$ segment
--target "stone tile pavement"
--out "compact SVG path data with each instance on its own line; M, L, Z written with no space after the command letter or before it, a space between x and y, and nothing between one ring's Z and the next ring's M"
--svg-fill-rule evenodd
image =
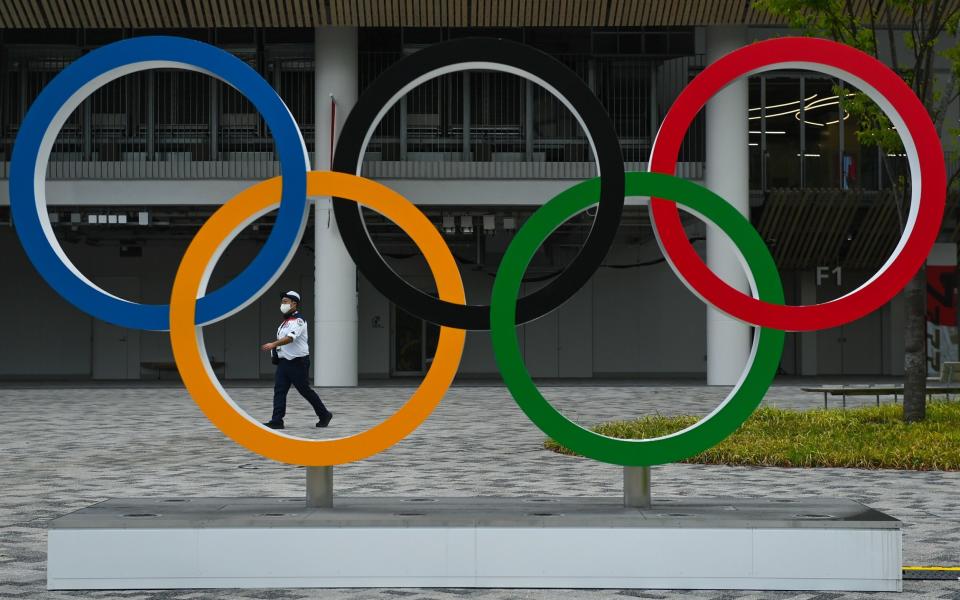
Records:
M45 591L45 527L49 519L113 496L298 496L303 492L303 470L261 459L227 440L208 421L180 387L6 387L0 391L0 598L123 598L176 599L213 598L448 599L462 596L481 599L654 598L785 598L827 600L835 598L881 598L876 594L596 590L285 590L53 592ZM542 449L543 436L522 414L501 385L455 386L431 418L401 444L368 460L335 469L337 493L356 495L521 496L528 495L615 496L621 493L621 469L550 453ZM960 564L960 473L819 469L813 470L686 465L669 465L653 469L654 496L832 496L856 499L904 520L904 557L907 564ZM727 390L691 385L610 385L544 386L545 392L565 413L585 424L657 412L706 415L721 399ZM287 432L304 436L352 434L382 419L410 396L411 387L395 386L320 390L335 415L330 431L318 431L308 405L291 390ZM957 581L906 582L904 598L960 599L960 585ZM271 391L263 387L229 388L237 403L255 417L265 419L270 413ZM799 408L822 407L822 397L801 392L795 385L774 386L766 400L771 405ZM849 404L872 403L874 398L858 398Z

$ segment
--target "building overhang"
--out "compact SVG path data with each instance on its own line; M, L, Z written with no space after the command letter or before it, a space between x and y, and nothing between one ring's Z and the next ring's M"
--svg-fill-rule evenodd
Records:
M783 26L783 20L753 6L752 0L521 0L268 0L253 2L246 0L156 0L145 2L141 0L1 0L0 5L0 28L50 29L63 28L111 29L116 28L148 29L233 28L261 27L310 28L321 26L390 27L653 27L730 25ZM855 0L851 5L866 16L869 1Z

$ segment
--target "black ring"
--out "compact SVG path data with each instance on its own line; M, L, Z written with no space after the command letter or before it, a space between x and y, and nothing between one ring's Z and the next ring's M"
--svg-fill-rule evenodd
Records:
M339 135L332 167L334 171L359 175L366 140L382 109L409 83L442 68L465 63L487 62L515 68L547 83L578 113L593 144L601 177L599 210L583 247L566 269L546 286L518 300L517 323L525 323L546 314L561 305L587 283L604 259L614 240L620 222L624 201L624 166L617 136L608 114L598 99L573 71L549 55L524 44L494 38L464 38L430 46L400 60L383 73L365 90L349 114ZM489 305L462 305L441 301L413 287L391 269L375 247L365 226L360 208L355 202L333 197L332 203L337 225L346 248L360 271L376 288L401 309L429 322L467 330L489 330Z

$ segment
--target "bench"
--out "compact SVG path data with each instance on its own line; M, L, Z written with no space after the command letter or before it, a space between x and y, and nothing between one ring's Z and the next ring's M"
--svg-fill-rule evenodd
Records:
M833 396L842 395L842 407L846 408L846 396L875 396L877 405L880 406L880 395L893 395L896 403L898 395L903 395L903 385L878 385L858 386L838 385L832 386L826 385L814 387L803 387L801 391L823 393L824 401L824 409L828 408L828 394ZM960 384L950 384L928 383L926 387L926 395L929 396L936 393L944 393L949 397L949 393L960 393Z

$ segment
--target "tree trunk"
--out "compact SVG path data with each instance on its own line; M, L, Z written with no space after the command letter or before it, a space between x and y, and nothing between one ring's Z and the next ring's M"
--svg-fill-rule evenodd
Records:
M926 414L926 383L927 371L926 348L927 344L926 307L927 285L926 267L922 266L905 289L904 371L904 394L903 417L906 422L922 421Z

